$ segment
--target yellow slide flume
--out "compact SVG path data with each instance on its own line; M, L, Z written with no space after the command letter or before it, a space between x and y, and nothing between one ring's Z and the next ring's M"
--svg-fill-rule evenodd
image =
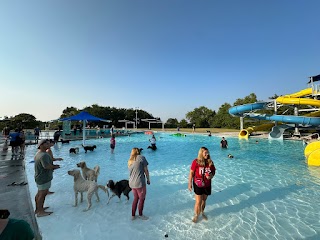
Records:
M248 139L248 137L252 132L259 131L263 131L270 130L274 125L274 123L265 123L267 124L263 124L259 126L255 126L249 127L245 129L242 129L239 134L238 137L244 139Z
M320 107L320 100L311 99L307 98L301 98L299 97L310 95L312 94L312 88L308 88L292 94L278 97L276 100L279 103L285 104L304 105L310 105Z
M311 95L312 93L312 88L307 88L296 93L279 97L275 100L279 103L285 104L304 105L309 105L313 106L320 107L320 101L318 100L307 98L299 98L304 96ZM311 166L320 166L320 141L316 141L316 142L309 143L306 147L304 151L305 156L307 160L307 164ZM320 111L310 113L304 116L309 116L316 117L320 116Z
M311 95L313 90L311 89L313 88L308 88L298 92L278 97L276 100L279 103L285 104L304 105L310 105L320 107L320 100L318 100L307 98L302 98L300 97ZM275 124L272 123L268 124L264 124L260 126L249 127L240 131L239 136L239 138L243 138L247 139L250 134L255 131L261 131L268 130ZM315 117L319 117L320 115L320 111L310 113L303 116Z

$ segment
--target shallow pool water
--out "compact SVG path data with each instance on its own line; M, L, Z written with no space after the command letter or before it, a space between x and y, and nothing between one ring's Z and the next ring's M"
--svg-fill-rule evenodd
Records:
M92 152L85 153L81 147L82 141L77 141L64 144L59 143L52 147L55 157L65 158L60 162L61 168L55 171L51 189L55 194L47 196L45 206L49 206L53 214L43 218L37 218L40 230L44 239L163 239L167 233L168 239L320 239L320 168L310 168L305 163L303 152L305 146L299 141L288 141L280 142L261 139L256 144L256 139L242 140L228 137L229 149L220 149L220 137L190 134L185 137L170 136L166 133L156 133L158 150L154 151L148 149L150 135L140 134L118 137L114 155L110 153L109 139L86 140L87 145L94 144L98 147ZM103 191L99 192L100 202L96 202L94 196L91 210L83 212L86 207L86 200L74 208L73 178L67 174L67 170L76 169L76 163L84 160L91 169L97 164L101 168L98 183L104 186L109 179L115 180L128 179L127 161L133 147L144 148L143 152L149 163L151 185L147 187L147 196L145 204L144 214L150 218L146 221L140 220L131 221L131 205L133 197L131 192L128 204L123 197L121 203L114 197L107 206L107 196ZM208 147L217 169L216 175L213 180L213 194L208 197L206 211L209 221L200 220L197 224L192 223L194 200L194 195L187 190L189 169L192 160L197 157L198 150L202 146ZM37 191L33 176L34 172L32 160L37 150L35 146L28 146L26 153L26 170L32 199ZM80 152L76 155L68 154L71 147L80 147ZM228 153L234 155L233 160L227 157Z

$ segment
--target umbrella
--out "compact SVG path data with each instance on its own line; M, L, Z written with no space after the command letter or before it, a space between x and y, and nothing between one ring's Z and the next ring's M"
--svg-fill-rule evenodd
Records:
M83 121L83 145L85 145L85 126L87 121L97 121L112 122L109 120L107 120L100 118L94 116L85 111L83 111L78 114L73 116L59 119L59 121Z

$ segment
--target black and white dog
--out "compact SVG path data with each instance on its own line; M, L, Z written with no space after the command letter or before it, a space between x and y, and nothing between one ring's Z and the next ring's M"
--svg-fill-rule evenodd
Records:
M115 183L114 182L113 180L109 180L106 186L106 188L109 188L112 193L112 194L109 198L107 203L108 205L110 201L114 196L118 196L119 200L121 200L121 194L125 195L127 198L127 203L129 199L129 194L131 190L131 189L129 186L129 181L127 180L122 180Z
M86 154L88 150L89 151L93 151L96 147L96 145L90 146L86 146L82 145L85 151Z
M71 148L69 149L69 153L72 153L77 154L79 152L79 148L77 147L75 148Z

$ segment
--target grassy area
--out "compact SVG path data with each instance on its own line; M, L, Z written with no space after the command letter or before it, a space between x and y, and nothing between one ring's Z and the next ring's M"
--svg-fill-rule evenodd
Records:
M195 132L198 133L207 133L207 131L211 131L211 133L220 133L231 132L235 132L237 133L241 130L233 129L215 128L196 128ZM192 132L192 128L180 128L180 132ZM165 128L165 131L172 132L177 132L177 129L175 128ZM153 128L150 130L157 131L162 131L162 128ZM138 130L149 130L147 129L142 129L138 128Z

